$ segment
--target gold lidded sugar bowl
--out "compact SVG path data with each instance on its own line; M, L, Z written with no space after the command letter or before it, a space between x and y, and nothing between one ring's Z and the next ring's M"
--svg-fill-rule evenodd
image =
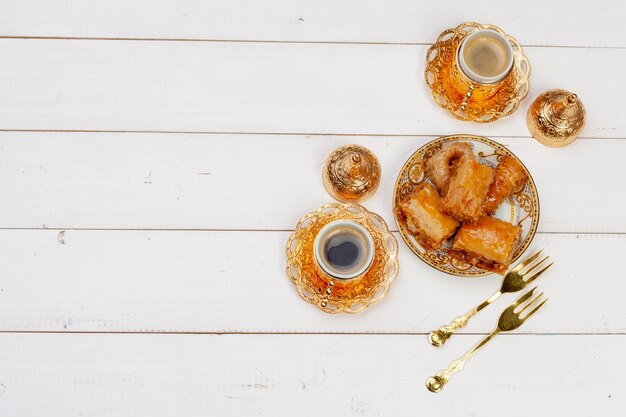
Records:
M328 156L323 169L323 183L327 191L333 198L345 203L353 203L362 202L370 198L376 191L380 183L381 169L377 157L368 149L362 146L352 144L338 147Z
M558 89L546 91L538 96L528 109L527 116L527 126L533 137L543 144L552 147L562 147L570 144L576 139L584 127L586 116L586 111L581 101L577 95L566 90Z

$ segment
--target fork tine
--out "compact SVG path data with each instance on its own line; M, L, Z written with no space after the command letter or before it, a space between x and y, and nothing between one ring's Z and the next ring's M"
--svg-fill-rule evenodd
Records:
M532 265L529 265L527 269L523 269L525 270L519 272L519 274L523 276L527 275L534 270L540 266L548 259L549 259L549 256L544 257L544 258L537 262Z
M527 278L526 277L526 281L530 282L534 280L538 277L555 263L553 262L552 262L546 266L542 269L536 272L531 276Z
M543 249L540 249L540 250L528 258L521 262L510 271L511 272L518 272L523 268L528 265L536 259L538 258L541 253L542 253Z
M540 299L543 295L544 293L542 292L529 302L524 305L521 309L518 314L521 316L524 312L524 311L528 310L528 308L534 305L536 301Z
M514 307L512 308L514 309L518 306L523 302L530 298L534 292L537 288L536 286L530 290L515 301L510 307Z
M530 317L540 309L548 300L547 297L546 299L529 312L526 315L523 319L524 320L528 319Z

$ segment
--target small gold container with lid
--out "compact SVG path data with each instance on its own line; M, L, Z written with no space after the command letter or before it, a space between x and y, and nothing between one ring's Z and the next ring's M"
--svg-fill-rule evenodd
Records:
M370 198L376 191L380 183L381 171L379 162L375 155L368 149L360 145L351 144L339 147L330 154L323 167L323 184L329 194L338 201L346 203L360 203Z
M533 137L543 144L552 147L562 147L570 144L577 138L584 127L586 115L585 108L577 95L565 90L556 89L546 91L538 96L528 109L527 116L527 125L529 130Z

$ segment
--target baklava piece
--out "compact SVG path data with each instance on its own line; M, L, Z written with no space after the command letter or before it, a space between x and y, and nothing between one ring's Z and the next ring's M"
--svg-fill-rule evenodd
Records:
M442 195L445 195L446 191L451 179L453 166L456 161L462 157L467 157L474 158L470 145L466 142L454 142L444 146L432 155L426 160L425 167L426 173Z
M440 198L434 186L429 183L424 183L411 195L396 207L396 217L405 223L408 230L422 246L432 249L436 249L442 246L444 242L452 236L455 231L461 224L453 218L448 216L441 211L441 205Z
M486 214L493 214L503 201L509 196L522 189L528 179L526 171L519 161L512 157L508 156L504 156L499 164L496 168L494 178L491 184L484 203L484 209Z
M479 163L472 155L471 157L463 156L455 163L454 172L442 201L443 211L447 214L464 223L476 223L485 213L483 207L483 203L493 179L494 173L494 169L486 165Z
M458 231L453 242L452 246L448 252L449 256L482 269L488 270L500 274L504 274L508 268L521 237L521 227L492 217L484 216L476 224L464 224Z

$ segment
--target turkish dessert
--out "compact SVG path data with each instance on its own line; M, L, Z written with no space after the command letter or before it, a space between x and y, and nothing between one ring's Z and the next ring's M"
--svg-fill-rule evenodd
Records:
M521 236L521 227L489 216L484 216L475 224L466 223L458 230L448 254L454 258L480 268L501 274L505 273L512 260L513 255Z
M444 146L427 159L425 165L425 169L426 173L442 195L445 195L452 176L454 165L460 158L465 157L474 158L472 150L469 144L465 142L454 142Z
M517 159L506 155L502 159L496 168L494 178L491 184L484 202L484 210L486 214L492 214L508 196L520 190L526 184L528 177L525 169Z
M493 168L479 163L472 154L471 158L463 155L454 168L454 172L442 201L442 205L444 212L463 222L476 223L485 213L483 207L483 202L486 196L494 176L494 172Z
M396 207L396 217L405 222L407 228L420 244L431 249L436 249L442 246L445 241L449 239L460 225L458 221L442 212L440 197L437 191L433 185L429 183L423 183L418 189Z

